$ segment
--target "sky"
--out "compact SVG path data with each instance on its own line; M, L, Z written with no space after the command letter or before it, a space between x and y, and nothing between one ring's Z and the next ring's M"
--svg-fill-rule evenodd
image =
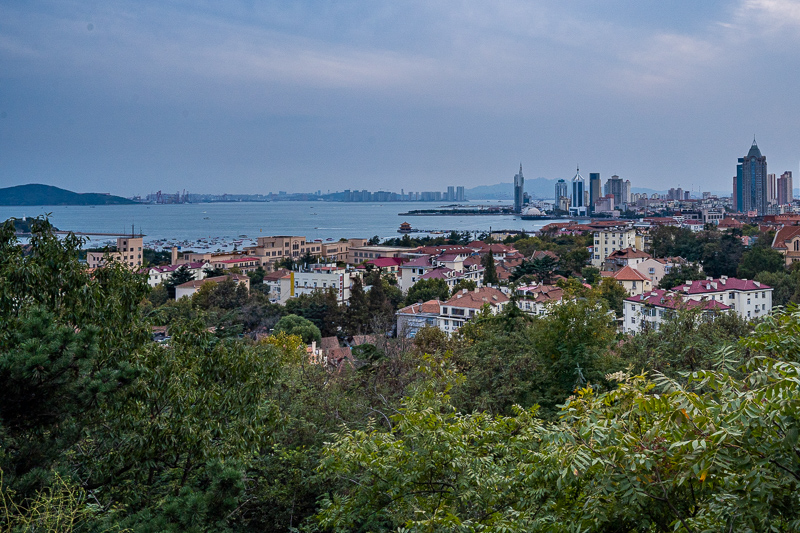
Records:
M525 178L572 178L578 165L582 175L600 171L603 181L615 173L636 187L657 189L730 190L737 158L745 156L755 136L773 174L789 170L800 176L800 0L686 0L457 1L169 1L46 1L4 0L0 5L0 187L42 182L80 192L108 192L125 196L183 190L195 193L256 193L354 189L419 191L510 182L522 162Z

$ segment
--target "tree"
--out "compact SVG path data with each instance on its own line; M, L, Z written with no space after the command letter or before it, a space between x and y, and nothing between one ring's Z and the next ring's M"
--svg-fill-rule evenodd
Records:
M376 236L371 237L368 242L369 245L379 245L381 241L380 237L378 235L374 235Z
M409 288L405 301L406 306L419 302L425 302L429 300L435 299L444 301L448 299L450 291L445 280L440 278L434 278L430 279L423 279L416 282L413 286Z
M310 294L304 294L288 300L285 307L288 313L301 316L313 322L320 330L323 337L333 336L337 335L343 325L343 312L339 305L336 291L330 287L326 289L317 290Z
M499 283L499 279L496 270L494 258L490 252L482 256L481 263L484 269L483 281L484 285L496 285Z
M600 297L605 301L609 308L615 312L617 317L621 317L623 313L623 302L625 298L629 297L628 293L622 285L616 279L609 277L602 279L598 285Z
M366 333L368 329L368 325L370 314L367 300L367 296L364 290L362 281L360 277L356 276L353 280L347 307L345 314L345 320L346 330L349 335L356 335Z
M587 266L581 270L581 275L588 284L593 285L602 279L601 276L600 271L597 267Z
M467 279L462 279L455 284L452 289L452 294L456 294L456 293L461 291L466 288L468 291L472 291L477 288L477 284L475 281Z
M384 332L376 330L376 327L383 329L394 323L394 307L388 297L386 292L388 284L383 279L378 276L372 285L367 295L367 306L370 317L370 325L369 330L375 333Z
M591 254L587 248L575 248L562 256L560 263L560 265L567 274L580 273L582 269L586 266L586 264L591 258Z
M64 238L55 235L52 225L45 219L32 219L29 246L23 247L16 239L13 224L6 222L0 229L0 444L0 469L3 473L3 483L23 497L47 484L52 470L62 464L69 450L99 420L98 406L131 383L136 374L131 355L150 340L149 329L142 318L140 305L148 290L145 275L135 274L115 262L90 274L78 259L83 240L70 233Z
M674 268L662 278L659 284L659 288L668 290L674 287L693 280L700 280L705 279L706 276L700 270L696 264L684 265L679 266L678 268Z
M290 314L280 318L276 324L274 330L276 334L282 332L288 335L295 335L301 338L305 344L311 344L312 341L321 342L321 332L314 323L307 319L297 315Z
M168 279L163 282L164 287L167 289L169 299L175 299L176 295L176 287L186 282L194 280L194 275L185 263L171 273Z
M708 275L716 278L720 276L725 275L732 277L736 276L737 267L743 254L744 248L740 240L733 235L725 233L718 241L708 242L703 246L701 260L705 271Z
M785 260L784 255L774 249L759 246L755 246L742 254L737 270L737 274L739 278L748 279L753 279L761 272L781 272L785 270Z

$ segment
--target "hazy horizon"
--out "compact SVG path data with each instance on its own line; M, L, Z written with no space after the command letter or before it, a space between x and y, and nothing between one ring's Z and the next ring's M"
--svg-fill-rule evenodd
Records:
M789 0L731 0L693 5L671 0L652 5L631 0L578 1L563 5L543 2L290 2L80 2L6 3L0 7L0 187L42 182L78 192L107 192L123 196L183 190L200 193L255 193L353 189L442 190L448 185L478 186L509 182L522 162L526 178L569 179L579 164L585 179L591 171L629 179L634 187L655 189L730 190L737 158L745 156L755 135L771 173L798 172L800 107L797 102L800 4Z

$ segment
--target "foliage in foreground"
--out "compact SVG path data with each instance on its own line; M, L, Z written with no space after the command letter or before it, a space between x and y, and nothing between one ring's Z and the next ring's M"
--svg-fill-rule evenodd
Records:
M749 531L796 531L800 526L800 448L797 441L800 424L800 372L797 347L800 313L795 310L761 325L744 346L760 353L742 365L734 361L730 349L719 350L715 370L700 370L686 375L685 385L656 372L651 378L619 372L607 377L620 383L614 390L597 394L587 386L563 406L560 423L547 426L535 417L535 410L518 410L512 417L457 413L447 393L458 378L447 369L447 362L427 360L429 380L404 402L389 431L369 430L343 433L327 448L322 467L323 474L351 481L349 487L326 499L318 516L319 524L334 531L387 529L471 531Z

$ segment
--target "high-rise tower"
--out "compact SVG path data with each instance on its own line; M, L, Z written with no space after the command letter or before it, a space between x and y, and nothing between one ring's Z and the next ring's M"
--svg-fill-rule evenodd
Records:
M746 157L738 159L737 174L734 193L736 209L741 212L756 211L758 215L768 214L768 181L766 157L761 153L755 139Z
M590 194L589 207L594 210L596 202L598 201L601 195L601 179L599 173L589 173L589 188Z
M520 213L522 210L524 199L524 181L522 169L522 165L520 162L520 169L518 174L514 178L514 213Z
M571 184L572 190L570 205L570 213L577 215L587 215L587 209L585 203L585 197L584 193L585 189L585 182L583 178L580 174L578 168Z

